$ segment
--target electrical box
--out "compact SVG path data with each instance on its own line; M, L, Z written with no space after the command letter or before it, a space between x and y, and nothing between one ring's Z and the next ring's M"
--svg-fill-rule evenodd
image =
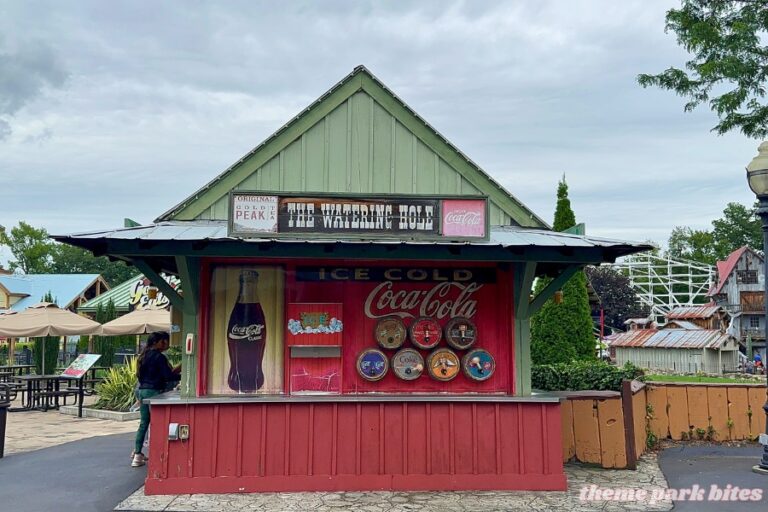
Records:
M172 440L171 441L180 439L179 438L179 424L177 423L169 423L168 430L168 440ZM187 429L188 431L188 427L187 425Z
M188 440L190 435L190 426L185 424L183 424L179 426L179 440Z

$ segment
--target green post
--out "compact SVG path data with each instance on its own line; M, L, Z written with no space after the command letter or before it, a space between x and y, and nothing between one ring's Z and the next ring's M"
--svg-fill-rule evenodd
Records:
M200 287L200 258L177 256L176 260L183 296L183 304L182 308L183 320L181 328L182 339L185 340L188 333L194 336L192 355L187 355L186 351L182 351L182 363L181 396L185 398L195 397L197 386L197 365L199 341L198 336L198 311Z

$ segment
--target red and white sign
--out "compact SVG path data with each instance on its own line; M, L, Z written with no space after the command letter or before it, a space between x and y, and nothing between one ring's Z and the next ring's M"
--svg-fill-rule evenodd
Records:
M458 199L456 200L444 200L442 203L442 236L449 236L481 238L486 237L486 220L485 216L486 212L486 202L483 200L468 200Z
M232 201L232 227L234 231L241 232L266 233L276 233L278 224L278 196L272 196L234 194Z

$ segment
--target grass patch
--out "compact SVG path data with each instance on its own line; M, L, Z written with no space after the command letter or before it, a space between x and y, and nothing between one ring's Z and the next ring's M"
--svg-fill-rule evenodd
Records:
M741 378L713 377L709 376L687 375L663 375L658 374L654 375L646 375L645 381L670 382L683 382L706 383L753 383L758 384L762 381L757 379Z

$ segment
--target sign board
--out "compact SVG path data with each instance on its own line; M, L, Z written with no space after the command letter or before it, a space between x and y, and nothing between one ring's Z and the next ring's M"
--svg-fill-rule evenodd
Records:
M487 240L489 236L488 201L486 197L443 197L411 195L407 196L345 195L273 195L263 192L234 192L230 193L230 212L229 235L241 237L252 237L265 235L340 238L379 238L449 240Z
M101 354L80 354L62 373L62 375L79 378L83 376L100 358Z
M167 309L170 307L170 300L163 293L156 290L151 292L152 285L148 278L144 277L135 282L130 291L128 310ZM161 274L161 276L172 288L178 292L180 291L180 279L172 275Z

